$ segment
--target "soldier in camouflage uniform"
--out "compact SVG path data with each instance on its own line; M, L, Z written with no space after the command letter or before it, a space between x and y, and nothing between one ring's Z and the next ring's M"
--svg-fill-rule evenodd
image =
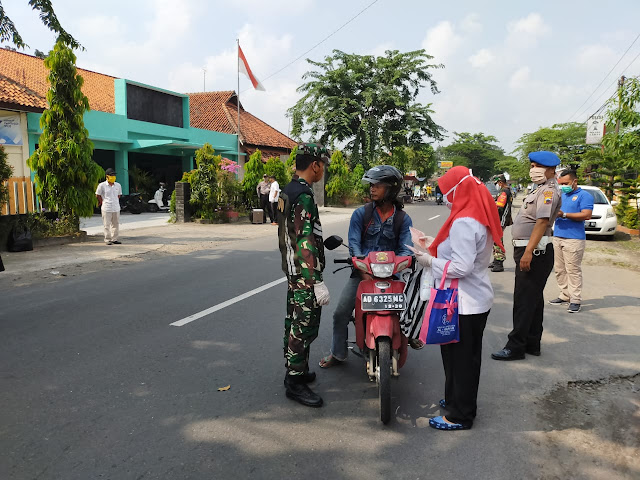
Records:
M315 373L309 371L308 362L310 345L318 334L321 312L321 306L329 303L329 293L323 281L322 273L325 262L321 224L311 185L323 178L325 166L329 161L327 150L319 144L308 143L299 145L296 160L296 174L288 185L281 191L277 213L279 236L279 246L282 256L282 268L287 276L288 284L284 339L284 353L287 371L285 379L286 395L304 405L319 408L323 403L322 398L310 389L307 384L315 380Z

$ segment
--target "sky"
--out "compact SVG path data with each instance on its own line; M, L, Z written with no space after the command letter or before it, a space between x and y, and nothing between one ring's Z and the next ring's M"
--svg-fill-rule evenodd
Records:
M544 126L570 121L586 121L615 91L615 81L623 73L628 76L640 75L640 39L622 56L639 34L640 2L636 0L617 0L615 7L593 0L492 1L462 0L443 2L408 0L230 0L109 0L52 0L61 24L87 49L77 52L79 67L183 93L190 92L237 89L236 41L237 37L253 72L263 83L267 92L255 91L245 76L240 78L240 99L245 109L286 134L291 126L285 112L301 97L296 90L303 82L302 75L311 68L305 59L322 60L335 49L363 55L380 55L386 50L412 51L422 48L444 67L433 72L441 93L434 95L425 87L417 99L424 104L431 104L434 120L449 132L442 145L452 142L454 132L482 133L495 136L508 154L520 136ZM2 5L28 45L25 53L50 50L55 39L24 0L5 0ZM328 36L332 36L298 60L294 61ZM347 26L340 27L357 15Z

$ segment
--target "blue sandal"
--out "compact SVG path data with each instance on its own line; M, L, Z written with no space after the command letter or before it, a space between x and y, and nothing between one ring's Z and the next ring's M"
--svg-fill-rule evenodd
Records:
M453 423L448 423L445 421L443 416L439 416L430 419L429 422L430 427L441 430L463 430L470 429L470 426L465 426L461 424Z
M446 404L445 399L441 399L439 402L439 406L444 409L446 409L448 408Z

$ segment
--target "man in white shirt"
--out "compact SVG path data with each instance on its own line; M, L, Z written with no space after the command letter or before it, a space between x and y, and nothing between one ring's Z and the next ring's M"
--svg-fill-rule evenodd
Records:
M279 197L280 190L278 182L276 180L275 176L269 176L270 184L269 199L271 211L270 212L270 216L272 221L271 224L273 225L277 225L276 218L276 212L277 204Z
M98 185L96 192L98 203L101 208L104 230L104 240L107 245L117 244L121 244L118 238L119 230L120 205L119 200L122 194L121 185L114 180L116 180L115 171L110 168L106 170L106 180Z

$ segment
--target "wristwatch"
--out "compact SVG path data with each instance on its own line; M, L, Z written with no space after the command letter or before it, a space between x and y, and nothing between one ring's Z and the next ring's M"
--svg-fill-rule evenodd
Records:
M563 212L562 217L564 219L568 218L567 217L565 212Z

